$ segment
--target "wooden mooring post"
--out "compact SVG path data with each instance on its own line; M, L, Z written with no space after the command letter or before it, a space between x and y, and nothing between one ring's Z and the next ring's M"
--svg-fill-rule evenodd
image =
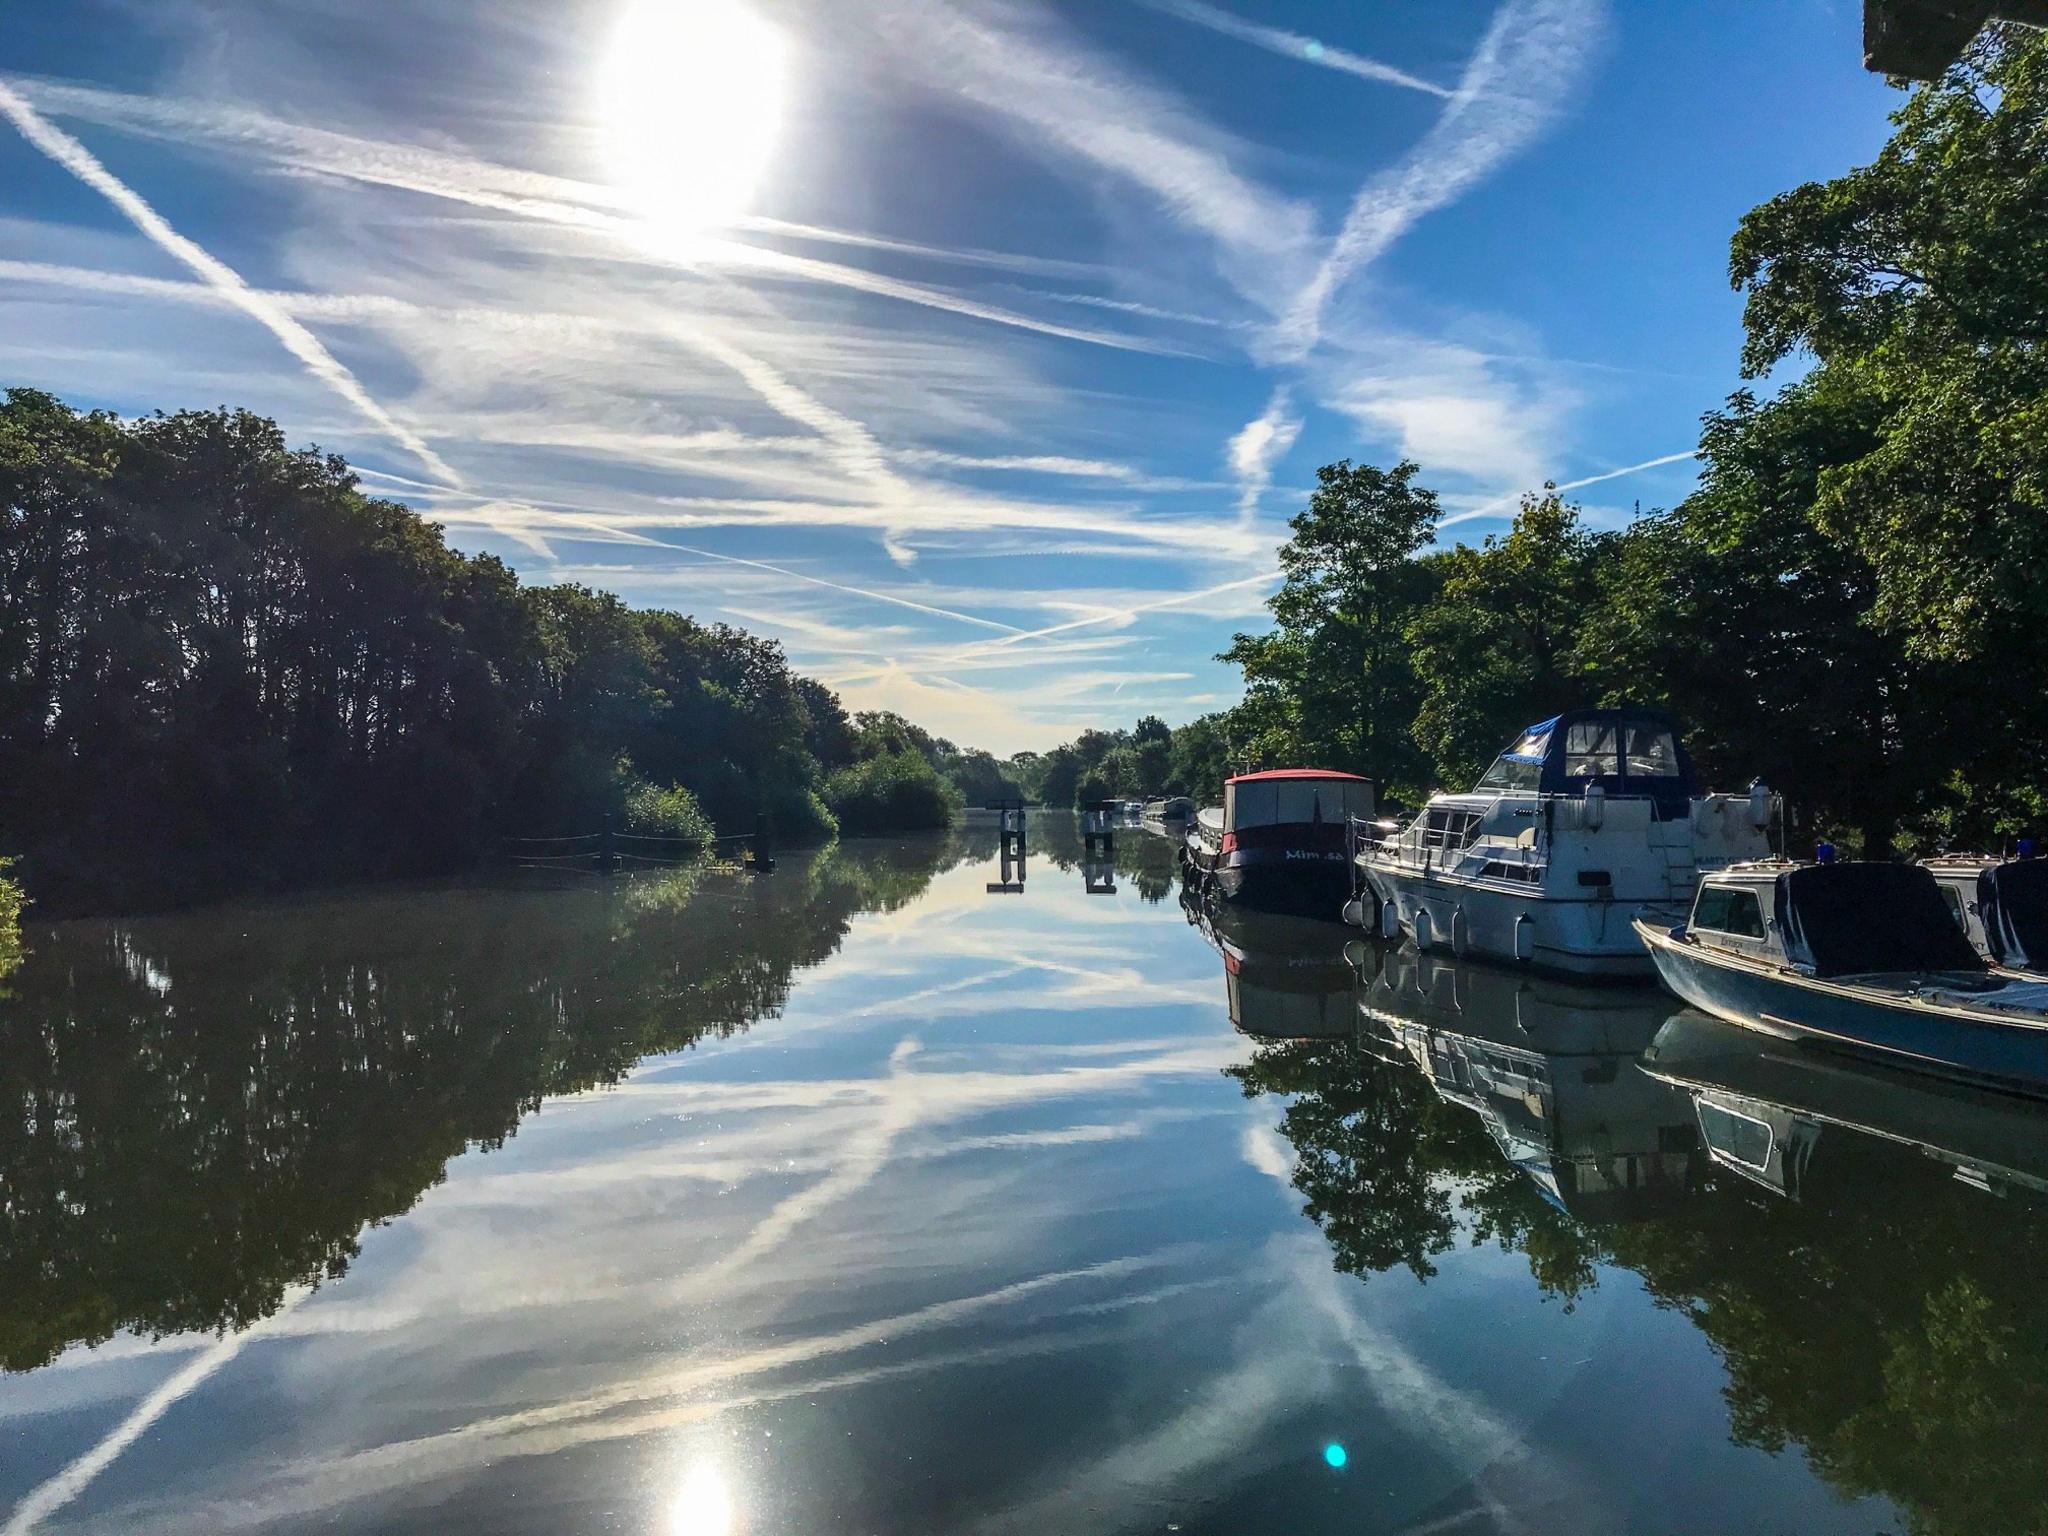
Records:
M987 884L988 893L1021 894L1025 887L1027 845L1025 803L1022 799L1011 798L988 801L985 807L999 814L1000 862L1001 880Z
M1084 860L1113 860L1116 809L1121 803L1113 800L1102 800L1091 803L1082 814L1082 829Z

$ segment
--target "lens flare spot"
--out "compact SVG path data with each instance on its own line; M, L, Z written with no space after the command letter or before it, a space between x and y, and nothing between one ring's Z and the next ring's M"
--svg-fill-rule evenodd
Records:
M1348 1454L1343 1444L1332 1441L1324 1447L1323 1456L1327 1465L1334 1469L1342 1469L1348 1461Z

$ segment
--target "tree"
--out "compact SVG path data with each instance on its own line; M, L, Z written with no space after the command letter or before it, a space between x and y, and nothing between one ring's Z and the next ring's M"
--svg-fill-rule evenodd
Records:
M1508 534L1429 557L1437 576L1435 595L1410 618L1406 632L1421 681L1413 736L1434 763L1439 780L1467 788L1515 733L1530 722L1591 700L1577 660L1577 642L1590 617L1599 542L1581 527L1577 511L1548 486L1543 496L1525 496Z
M1413 483L1419 467L1406 460L1388 471L1347 461L1321 467L1309 507L1290 522L1291 537L1279 552L1284 586L1267 602L1277 626L1268 636L1238 635L1222 658L1243 668L1247 695L1242 715L1255 751L1301 764L1362 772L1384 786L1417 784L1427 772L1408 730L1417 706L1417 683L1403 637L1406 625L1428 594L1431 576L1413 557L1433 540L1438 508L1434 493Z

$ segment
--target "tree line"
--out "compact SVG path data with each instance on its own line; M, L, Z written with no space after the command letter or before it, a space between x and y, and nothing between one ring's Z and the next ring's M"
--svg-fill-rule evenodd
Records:
M437 526L400 504L366 494L342 458L289 447L276 423L242 410L187 411L128 421L15 388L0 406L0 850L46 911L187 900L236 889L449 871L471 862L500 834L588 833L610 816L624 829L700 842L768 816L781 840L944 823L958 799L943 776L884 719L849 716L829 688L792 670L776 643L669 611L641 610L579 584L524 585L500 559L451 551Z
M1284 549L1270 632L1238 635L1224 657L1244 671L1244 702L1167 735L1090 732L1056 753L1046 798L1073 782L1215 794L1223 765L1302 763L1367 773L1395 800L1469 785L1518 728L1575 705L1663 705L1680 716L1706 775L1737 789L1758 776L1787 796L1802 834L1834 835L1870 854L1997 841L2041 825L2048 741L2048 275L2048 38L2020 28L1990 28L1940 83L1915 91L1894 115L1895 133L1870 166L1775 197L1743 218L1731 244L1730 282L1746 294L1743 373L1754 380L1791 359L1804 370L1769 398L1748 387L1703 419L1700 485L1676 507L1599 530L1553 490L1525 499L1508 532L1475 546L1436 547L1440 505L1415 464L1326 466Z

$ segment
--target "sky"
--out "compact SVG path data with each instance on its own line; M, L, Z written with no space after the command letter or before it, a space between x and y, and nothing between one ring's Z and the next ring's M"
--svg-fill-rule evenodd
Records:
M1009 754L1156 713L1175 724L1235 701L1238 675L1214 658L1237 630L1262 628L1279 545L1325 462L1415 460L1442 502L1445 543L1503 532L1521 493L1555 481L1603 528L1685 495L1700 418L1739 385L1740 296L1727 287L1727 239L1743 212L1778 192L1871 159L1899 94L1862 69L1856 0L1323 2L1270 0L82 0L8 0L0 32L0 381L123 413L245 405L357 466L365 486L440 521L456 548L502 555L530 581L573 580L773 637L853 708L893 708L954 741Z

